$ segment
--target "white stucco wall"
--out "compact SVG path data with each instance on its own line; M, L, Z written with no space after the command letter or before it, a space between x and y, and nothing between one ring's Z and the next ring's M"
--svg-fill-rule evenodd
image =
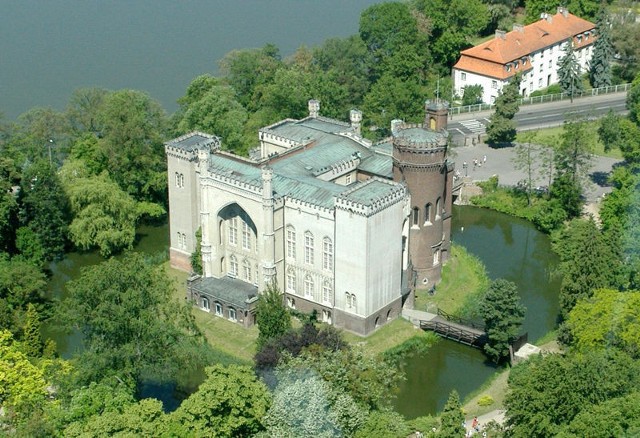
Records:
M200 218L199 201L200 197L199 184L199 178L196 172L196 167L193 162L188 161L187 157L181 158L172 155L168 155L167 163L168 171L169 213L170 237L170 247L175 250L189 255L195 250L195 234L200 226ZM183 176L184 186L179 186L176 180L176 174ZM186 235L186 248L178 237L178 232Z

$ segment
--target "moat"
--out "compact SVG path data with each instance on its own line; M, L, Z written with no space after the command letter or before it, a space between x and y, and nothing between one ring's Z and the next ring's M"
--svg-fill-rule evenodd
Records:
M528 332L530 341L534 341L554 328L558 307L559 279L552 276L557 260L551 249L548 237L538 231L528 222L492 211L470 207L454 207L452 233L454 243L464 246L469 252L479 257L484 264L491 279L504 278L517 283L523 303L527 308L523 331ZM462 398L479 388L497 370L486 359L481 351L451 341L441 340L425 354L416 355L407 359L405 365L407 380L403 383L395 403L396 410L408 418L435 413L443 407L451 390L455 388ZM96 253L71 253L63 260L51 265L52 277L50 284L51 293L59 298L64 292L64 284L79 275L82 267L98 263L103 259ZM168 226L144 227L140 229L136 250L155 255L166 253L168 246ZM61 353L67 358L81 345L78 336L69 336L53 333ZM154 391L157 397L160 393L167 403L177 402L160 388L160 392Z

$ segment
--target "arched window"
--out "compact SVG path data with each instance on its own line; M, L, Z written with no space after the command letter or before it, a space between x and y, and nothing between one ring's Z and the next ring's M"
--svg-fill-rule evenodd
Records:
M305 263L310 264L314 264L314 237L311 232L307 231L305 234L305 244L304 248L305 252L304 257L305 255Z
M326 236L323 240L323 269L331 271L333 267L333 244L331 239Z
M435 214L435 220L440 219L442 211L441 200L441 198L438 198L436 202L436 204L435 209L436 207Z
M210 312L210 303L208 298L204 297L202 297L201 301L201 305L202 309L208 312L209 310Z
M412 223L413 221L413 226L419 226L419 211L418 207L414 207L413 210L413 216Z
M232 218L228 221L229 225L229 234L228 232L229 240L229 244L233 245L237 245L238 220L238 216Z
M296 255L296 235L295 228L289 224L286 229L287 249L287 257L295 259Z
M233 277L237 277L238 273L238 265L237 258L233 255L231 255L229 259L229 275Z
M295 293L296 287L296 276L295 272L293 268L289 268L287 272L286 285L287 292Z
M215 314L218 316L223 316L223 309L222 304L218 303L215 303Z
M247 282L251 282L251 278L252 276L251 271L251 267L250 262L246 259L244 260L243 261L243 277Z
M313 295L314 289L314 283L312 278L310 275L306 275L304 281L304 288L305 296L310 297L314 296Z
M175 172L175 185L176 187L180 187L180 177L178 172Z
M346 302L345 307L346 309L350 309L351 307L351 294L348 292L345 293L345 298Z
M243 221L242 224L242 245L243 249L248 250L252 249L251 248L251 237L252 231L250 227L247 223Z
M425 223L427 224L431 224L432 210L432 205L431 203L427 203L425 207Z
M233 308L229 308L228 310L229 318L230 320L235 321L236 321L236 310Z
M331 303L332 288L330 282L328 281L324 281L323 285L322 296L323 301L327 303Z
M353 293L351 296L351 307L354 312L355 312L357 308L356 301L356 297Z
M440 250L438 249L436 249L433 255L433 265L435 266L439 264L440 262Z
M179 187L183 188L184 186L184 174L180 174L179 177Z

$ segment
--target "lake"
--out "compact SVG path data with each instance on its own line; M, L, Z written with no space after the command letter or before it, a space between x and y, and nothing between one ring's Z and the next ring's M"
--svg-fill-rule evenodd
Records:
M283 56L291 55L300 45L314 46L331 37L344 37L357 33L360 12L380 0L240 0L194 0L186 1L164 0L24 0L17 2L3 1L0 18L0 111L11 120L34 106L49 106L62 111L73 90L83 87L100 87L110 89L130 88L146 91L171 113L177 108L176 99L183 95L192 79L202 73L217 73L217 61L233 49L261 47L270 42L279 47Z

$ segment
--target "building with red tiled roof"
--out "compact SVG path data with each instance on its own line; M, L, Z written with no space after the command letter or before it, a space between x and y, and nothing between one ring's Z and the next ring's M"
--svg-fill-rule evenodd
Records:
M483 102L493 103L504 85L518 73L522 73L521 90L522 97L526 97L532 92L546 87L558 81L557 69L559 60L564 54L563 48L567 42L572 41L575 53L583 72L587 69L593 51L592 46L595 40L595 24L571 14L565 8L559 7L555 15L543 14L539 21L526 26L516 24L511 32L497 31L495 37L491 40L461 52L461 57L453 68L453 76L456 95L463 96L464 86L479 85L483 86Z

